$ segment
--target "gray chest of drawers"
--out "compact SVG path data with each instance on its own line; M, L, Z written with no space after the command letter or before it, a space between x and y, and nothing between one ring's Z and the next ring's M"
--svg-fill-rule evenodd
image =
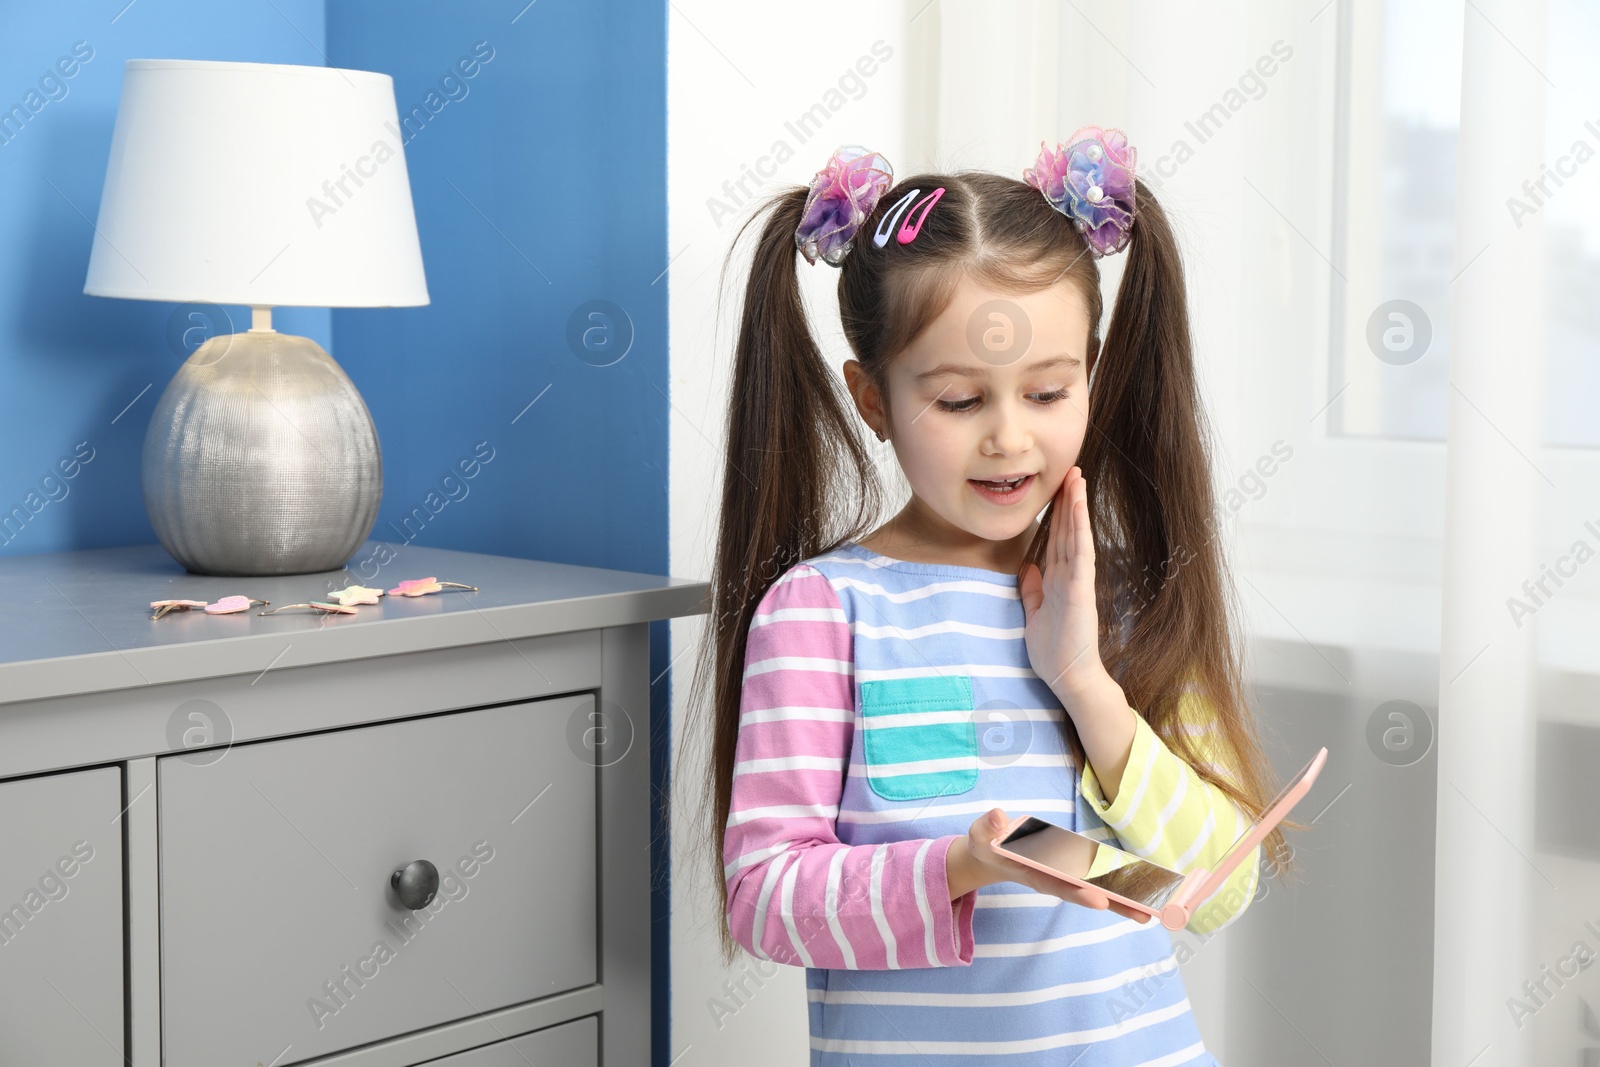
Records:
M192 576L156 545L0 559L0 1065L283 1066L307 1062L354 1067L648 1064L650 1056L650 941L649 622L705 611L706 583L452 551L368 543L346 572L263 579ZM349 583L385 588L423 576L479 587L410 598L387 595L353 616L174 613L152 622L149 600L247 595L280 605L315 600Z

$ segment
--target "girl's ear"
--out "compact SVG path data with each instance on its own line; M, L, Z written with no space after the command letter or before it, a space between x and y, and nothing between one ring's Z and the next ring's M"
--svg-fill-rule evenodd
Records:
M858 361L850 358L843 365L844 377L858 411L870 429L882 433L887 431L887 414L884 408L882 393Z

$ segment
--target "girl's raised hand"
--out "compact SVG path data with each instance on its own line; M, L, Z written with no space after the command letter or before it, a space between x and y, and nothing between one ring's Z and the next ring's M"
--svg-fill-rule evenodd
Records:
M1041 894L1052 895L1066 901L1097 910L1110 910L1141 923L1147 922L1149 916L1110 899L1102 890L1082 887L1057 879L995 851L992 844L1010 821L1009 815L1001 808L992 808L972 823L968 833L967 852L971 859L985 874L984 885L1000 881L1012 881L1026 886Z
M1107 676L1098 651L1098 622L1095 595L1094 546L1088 513L1086 484L1080 467L1073 466L1057 492L1042 572L1030 562L1021 575L1019 590L1025 615L1025 643L1033 670L1063 702L1070 713L1074 708L1076 694L1086 692Z

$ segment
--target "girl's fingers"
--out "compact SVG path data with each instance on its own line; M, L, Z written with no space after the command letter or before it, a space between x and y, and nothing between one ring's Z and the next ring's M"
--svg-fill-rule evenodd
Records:
M1097 910L1106 910L1111 903L1108 896L1102 892L1072 885L1065 893L1064 898L1085 907Z
M1070 563L1075 524L1073 501L1073 489L1078 469L1074 466L1069 471L1059 491L1060 497L1057 509L1061 516L1062 537L1060 542L1056 547L1055 560L1063 564Z
M1079 509L1082 496L1081 481L1075 481L1069 503L1073 518L1071 554L1076 562L1082 555L1082 538L1085 522Z
M1047 568L1063 559L1063 549L1068 523L1068 511L1066 490L1067 482L1065 479L1058 489L1053 502L1051 529L1047 545L1046 561Z
M1061 482L1061 553L1060 557L1063 564L1072 562L1072 473L1069 469L1066 482Z
M1066 565L1064 573L1072 573L1078 569L1074 562L1080 560L1091 569L1094 562L1094 548L1087 503L1087 486L1080 467L1072 466L1054 496L1050 533L1048 537L1041 577L1046 577L1056 564Z
M1087 564L1092 566L1094 561L1094 551L1092 531L1089 524L1086 484L1080 480L1080 488L1074 508L1075 526L1074 555L1079 557Z

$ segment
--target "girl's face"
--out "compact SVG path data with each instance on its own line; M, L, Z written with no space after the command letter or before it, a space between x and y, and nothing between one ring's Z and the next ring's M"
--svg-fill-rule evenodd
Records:
M1087 429L1089 315L1075 284L1067 280L1023 297L990 291L964 276L948 308L903 352L892 360L887 374L888 406L853 359L844 368L859 409L870 425L889 436L914 495L903 521L914 521L923 537L956 548L979 548L972 540L1005 541L1030 538L1036 516L1046 507L1076 461ZM995 479L1023 479L1010 489L990 486Z

